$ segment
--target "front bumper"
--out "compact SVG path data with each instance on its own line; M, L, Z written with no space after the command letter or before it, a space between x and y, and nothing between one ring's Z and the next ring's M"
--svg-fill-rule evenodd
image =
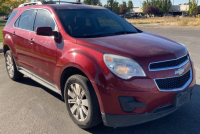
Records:
M105 126L112 127L123 127L135 125L147 122L158 119L159 118L163 117L177 110L180 107L176 108L175 108L171 106L168 106L164 108L159 108L154 111L155 112L142 114L134 115L120 115L108 114L102 113L102 119ZM163 111L161 110L160 112L160 109L163 109Z

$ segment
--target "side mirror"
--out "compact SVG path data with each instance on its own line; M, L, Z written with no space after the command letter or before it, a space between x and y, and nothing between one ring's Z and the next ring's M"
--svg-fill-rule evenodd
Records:
M46 36L54 36L56 40L57 39L59 38L59 33L55 31L53 31L51 27L45 26L43 27L37 27L36 29L36 33L37 35Z

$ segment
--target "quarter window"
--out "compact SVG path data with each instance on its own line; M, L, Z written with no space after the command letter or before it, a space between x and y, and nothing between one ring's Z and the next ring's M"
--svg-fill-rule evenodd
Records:
M7 21L6 25L11 21L18 12L19 11L14 11L10 14L12 15L9 15L9 17Z
M33 31L33 26L35 17L37 10L33 9L34 10L27 10L25 11L21 14L19 22L18 27L22 29Z
M35 20L34 31L35 31L37 27L40 27L47 26L51 27L53 31L57 31L57 27L52 17L51 13L46 10L41 10L43 9L39 10L38 9L37 15Z

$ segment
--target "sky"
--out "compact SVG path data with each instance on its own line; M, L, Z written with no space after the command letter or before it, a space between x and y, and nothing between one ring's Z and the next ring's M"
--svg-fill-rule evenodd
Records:
M177 5L184 3L188 3L189 0L171 0L172 2L172 4ZM132 1L134 5L134 7L138 7L142 6L142 2L145 0L132 0ZM107 3L107 0L100 0L103 6L104 5ZM60 0L63 1L67 1L74 2L77 0ZM121 4L123 0L116 0L118 2L120 3L118 4ZM124 0L124 1L128 2L128 0ZM199 4L200 6L200 0L199 1L198 5ZM60 1L58 0L52 0L55 1ZM82 2L83 0L80 1ZM34 0L30 0L32 1Z

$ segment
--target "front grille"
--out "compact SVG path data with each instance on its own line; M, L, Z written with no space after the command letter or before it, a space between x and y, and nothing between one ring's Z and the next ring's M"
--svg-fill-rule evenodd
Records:
M167 61L163 61L154 63L151 63L149 68L152 69L158 69L170 67L174 67L179 65L183 63L188 59L188 55L182 57L181 58Z
M155 81L160 90L163 90L161 89L166 90L177 89L182 87L187 83L190 78L190 72L191 74L190 69L188 72L183 75L179 77L175 77L163 79L156 79Z

